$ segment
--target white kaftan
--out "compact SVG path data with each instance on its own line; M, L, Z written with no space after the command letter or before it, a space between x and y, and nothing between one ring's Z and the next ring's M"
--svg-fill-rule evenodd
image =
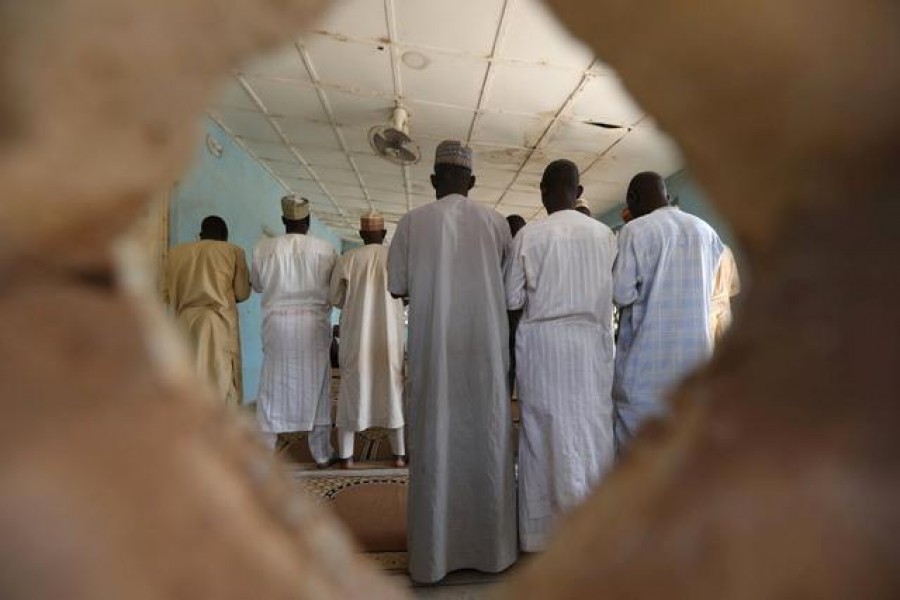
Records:
M280 237L264 239L254 248L251 277L252 288L262 294L263 328L263 361L257 405L257 417L262 431L268 433L311 431L314 426L331 426L329 399L331 326L329 319L331 307L328 299L330 280L337 257L335 250L324 241L306 235L288 234Z
M508 328L502 268L511 241L508 224L501 215L455 193L407 213L398 225L389 253L389 290L396 295L409 296L409 357L411 389L409 424L410 476L408 503L408 549L411 578L419 582L439 581L450 571L467 568L496 573L510 566L517 558L516 513L511 412L508 394Z
M391 296L387 288L387 248L381 245L369 244L346 253L339 259L331 280L331 303L341 309L339 359L341 374L336 422L336 426L342 430L357 432L373 427L392 429L403 427L403 390L404 314L402 301Z
M557 517L582 502L612 463L615 453L611 389L613 377L612 294L612 272L616 251L616 238L608 227L574 210L561 210L524 227L515 238L505 280L509 310L525 309L516 334L517 380L521 412L521 428L519 442L519 536L521 549L532 553L546 548Z
M619 250L614 273L614 302L622 308L615 366L614 398L616 405L616 440L620 447L624 446L645 419L666 413L665 394L693 369L709 358L713 349L710 334L710 300L713 294L713 279L724 245L713 229L703 221L674 207L665 207L630 222L619 232Z

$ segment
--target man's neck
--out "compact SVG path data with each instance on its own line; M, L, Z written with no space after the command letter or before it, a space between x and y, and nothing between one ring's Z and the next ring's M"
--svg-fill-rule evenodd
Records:
M467 197L467 193L458 191L450 191L436 194L437 201L452 195L457 195Z

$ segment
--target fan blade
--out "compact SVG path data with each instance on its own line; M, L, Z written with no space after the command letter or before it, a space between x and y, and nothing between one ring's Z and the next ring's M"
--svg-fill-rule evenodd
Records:
M389 144L396 146L411 142L411 138L407 134L400 130L392 128L384 129L384 135Z
M417 154L407 148L401 147L398 153L398 158L406 162L412 162L417 160Z

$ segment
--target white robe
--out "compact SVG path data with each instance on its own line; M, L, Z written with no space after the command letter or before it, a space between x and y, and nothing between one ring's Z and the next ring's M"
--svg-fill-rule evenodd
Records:
M341 309L339 358L341 374L336 421L337 428L348 431L363 431L372 427L395 429L403 427L403 375L404 325L403 304L401 300L392 298L387 289L387 248L381 245L369 244L344 254L339 260L331 279L331 303Z
M724 248L720 238L707 223L674 207L666 207L629 222L619 233L619 251L614 272L614 301L621 309L613 394L616 405L616 440L623 447L647 418L666 414L665 394L687 374L710 357L714 345L710 336L710 309L715 271Z
M467 568L496 573L510 566L517 558L516 511L511 413L508 392L508 329L502 267L511 240L508 226L503 216L460 195L451 195L407 213L399 223L389 254L389 289L396 295L409 295L409 358L411 385L409 425L410 477L408 508L408 549L412 579L422 582L435 582L451 571Z
M329 401L331 328L329 319L331 307L328 299L330 280L337 257L335 250L326 242L306 235L290 234L281 237L264 239L254 248L251 277L252 288L262 294L263 328L263 361L257 405L257 417L262 431L269 433L311 431L314 426L330 426L331 420Z
M506 288L509 310L525 309L516 334L517 380L521 414L519 446L519 537L522 550L532 552L546 549L557 518L581 502L611 465L615 454L611 389L613 377L612 294L612 270L616 252L615 236L608 227L574 210L563 210L526 226L516 236L506 274Z

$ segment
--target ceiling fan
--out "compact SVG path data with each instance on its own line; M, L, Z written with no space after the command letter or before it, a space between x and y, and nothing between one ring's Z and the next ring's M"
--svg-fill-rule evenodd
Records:
M402 165L409 165L418 163L421 156L420 150L418 146L409 135L408 123L409 119L407 111L401 107L396 107L393 113L392 123L386 125L373 127L369 132L369 141L372 148L378 155L395 164Z

